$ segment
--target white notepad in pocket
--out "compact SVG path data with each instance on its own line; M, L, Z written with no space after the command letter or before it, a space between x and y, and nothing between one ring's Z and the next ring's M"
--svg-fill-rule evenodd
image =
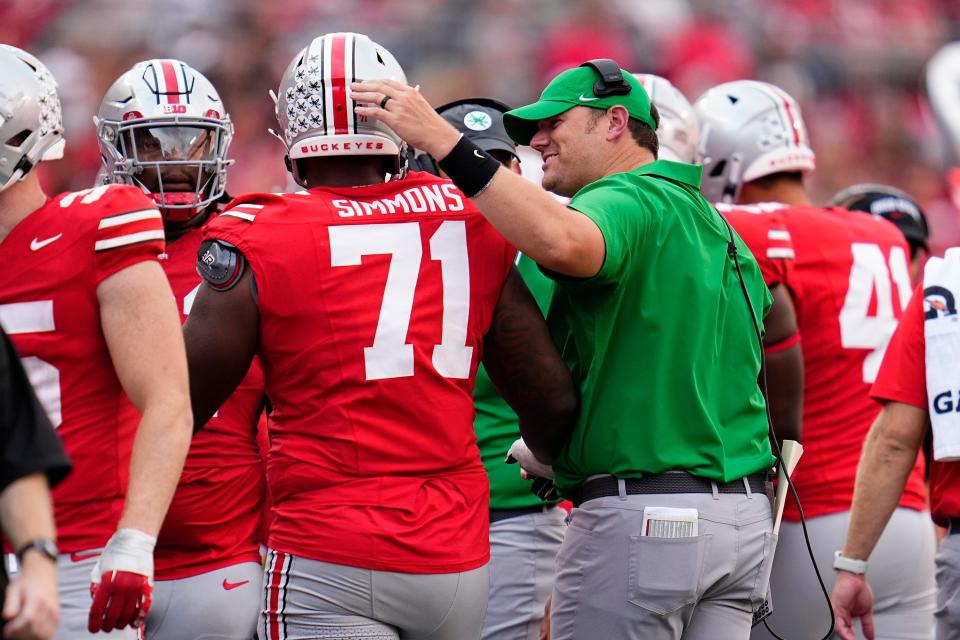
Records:
M646 507L644 513L641 536L665 538L671 538L694 537L698 535L698 510L690 508Z

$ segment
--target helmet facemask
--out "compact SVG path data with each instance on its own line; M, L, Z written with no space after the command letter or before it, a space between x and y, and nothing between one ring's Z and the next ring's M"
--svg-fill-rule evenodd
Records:
M122 122L98 122L98 133L102 147L112 151L112 157L104 159L108 165L112 164L111 181L135 185L151 196L166 220L177 222L187 221L221 198L225 190L227 167L233 162L225 157L232 134L232 127L229 121L209 118L193 118L185 120L174 118L167 121L156 119L133 119Z

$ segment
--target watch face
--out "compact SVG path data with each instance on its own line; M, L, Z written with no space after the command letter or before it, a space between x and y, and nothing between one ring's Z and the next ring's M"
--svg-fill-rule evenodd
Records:
M58 550L57 546L52 540L46 539L37 539L32 541L20 549L16 554L21 563L24 555L30 550L34 550L53 561L56 562L58 554Z

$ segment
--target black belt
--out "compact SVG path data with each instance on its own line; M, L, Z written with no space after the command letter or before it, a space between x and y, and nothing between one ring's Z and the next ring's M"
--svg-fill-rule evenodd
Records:
M960 533L960 518L949 518L947 528L948 535L952 535Z
M534 513L544 513L557 506L553 504L542 504L542 505L513 509L490 509L490 524L497 522L517 517Z
M637 479L624 479L625 491L627 495L646 494L671 494L712 493L714 484L711 480L680 471L656 474ZM577 506L589 500L619 495L619 480L611 475L586 481L581 486L575 503ZM743 478L727 483L716 483L717 493L732 494L747 494ZM746 477L751 491L766 495L766 473L759 472Z

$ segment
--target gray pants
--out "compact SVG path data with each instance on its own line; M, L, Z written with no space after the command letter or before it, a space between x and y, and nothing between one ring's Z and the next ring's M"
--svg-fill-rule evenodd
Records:
M870 558L867 577L874 594L874 622L877 640L927 640L932 637L935 590L934 579L934 559L935 536L929 513L897 508L892 516ZM821 638L829 626L829 610L816 579L804 541L800 523L784 522L781 527L771 580L773 613L766 621L777 635L800 638ZM829 594L835 581L835 573L832 568L835 551L843 546L849 521L849 511L808 519L807 524L810 541L823 579ZM751 640L765 640L773 638L762 624L754 629ZM854 626L859 638L864 638L857 621Z
M767 587L775 538L772 533L771 503L764 494L754 493L750 496L738 494L629 495L600 498L588 501L572 512L558 558L550 626L553 640L651 640L683 638L687 640L742 640L749 636L753 608L762 603ZM696 508L699 512L697 537L663 538L641 536L644 507Z
M960 640L960 535L954 534L946 537L941 541L939 550L935 557L937 593L935 614L936 622L936 640Z
M544 613L544 608L553 586L555 559L564 537L566 511L554 506L544 512L527 514L492 523L490 529L491 559L489 566L490 580L489 598L482 636L483 640L537 640Z
M92 600L90 589L92 570L99 556L101 548L72 554L62 554L58 557L57 568L58 592L61 608L60 625L53 640L74 640L78 638L102 638L108 635L113 639L124 640L136 640L139 636L139 630L128 628L105 633L90 634L87 629L89 613Z
M153 603L145 626L147 640L250 640L255 634L262 594L262 566L255 562L243 562L187 578L155 582Z
M317 561L269 550L264 578L263 611L258 624L259 637L264 640L476 640L480 637L489 586L487 567L453 574L413 574L377 571Z

